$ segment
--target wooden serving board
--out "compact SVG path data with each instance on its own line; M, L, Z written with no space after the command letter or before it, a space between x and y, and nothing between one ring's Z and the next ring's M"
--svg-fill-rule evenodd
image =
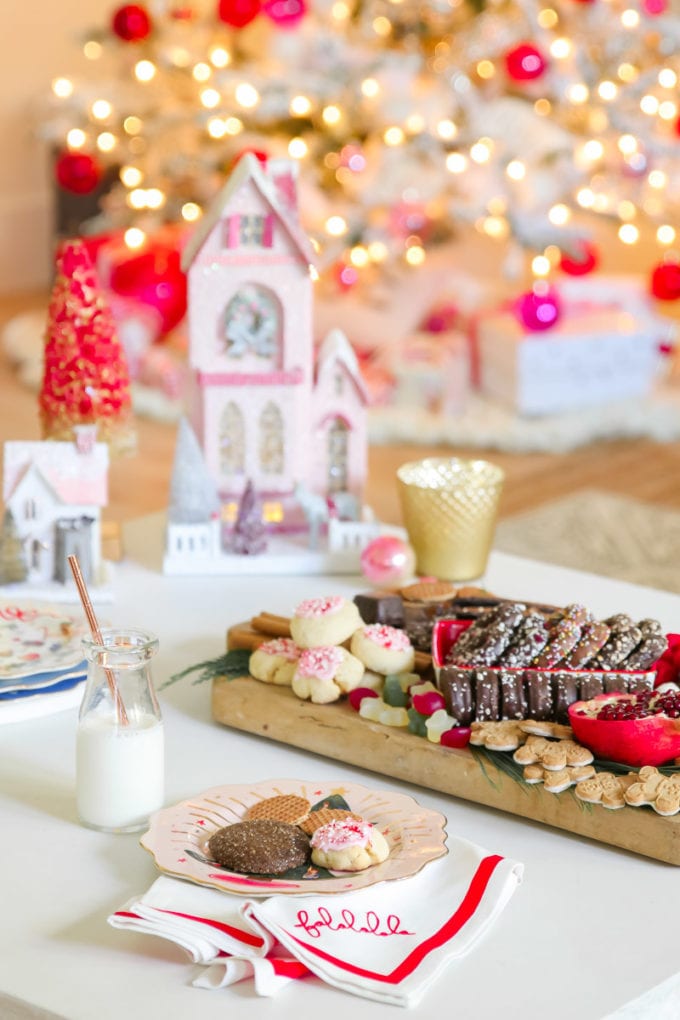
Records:
M387 776L493 808L672 864L680 866L680 815L664 818L648 807L611 810L579 802L570 790L557 794L547 793L541 786L521 783L496 767L489 758L478 759L471 750L443 748L405 730L363 720L346 700L327 705L318 705L298 699L290 688L267 685L247 676L234 679L215 679L212 690L212 716L222 724ZM238 624L228 632L228 648L254 648L269 636L247 624Z

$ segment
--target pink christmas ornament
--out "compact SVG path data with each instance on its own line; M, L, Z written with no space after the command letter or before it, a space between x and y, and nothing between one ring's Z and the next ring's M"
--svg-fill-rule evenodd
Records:
M306 6L304 0L266 0L262 5L262 9L266 16L280 28L292 28L296 27L306 14Z
M667 0L643 0L642 6L645 13L651 16L657 16L665 12L668 6Z
M361 554L360 561L361 571L368 581L377 586L397 584L409 579L414 575L415 567L415 554L413 549L407 542L396 536L384 535L371 541L364 549Z
M560 307L557 295L553 290L548 288L544 290L533 290L522 295L518 300L516 306L516 313L519 320L524 327L531 331L541 331L550 329L556 324L560 316Z

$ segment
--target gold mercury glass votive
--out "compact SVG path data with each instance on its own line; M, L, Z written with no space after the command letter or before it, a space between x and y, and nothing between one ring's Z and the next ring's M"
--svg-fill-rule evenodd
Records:
M479 578L484 574L494 535L498 506L505 474L498 466L483 460L467 460L455 458L429 458L402 465L397 471L398 487L405 527L416 555L418 573L453 581L464 581Z

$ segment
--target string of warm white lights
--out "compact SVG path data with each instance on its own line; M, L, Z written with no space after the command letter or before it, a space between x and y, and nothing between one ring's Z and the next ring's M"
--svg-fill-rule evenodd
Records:
M460 0L318 0L307 11L302 0L274 0L267 6L253 0L245 16L243 0L198 4L165 1L119 8L112 25L85 39L83 74L57 78L42 122L43 134L60 152L60 184L77 192L96 187L105 166L115 166L119 177L89 229L124 227L127 245L138 246L164 221L196 221L235 157L247 147L300 162L304 225L318 248L321 270L333 268L347 286L371 268L398 260L421 266L430 247L451 237L460 222L472 223L485 236L517 242L528 253L535 276L547 277L556 265L581 273L597 262L589 236L589 217L601 216L615 224L621 245L651 242L658 261L674 262L680 183L680 122L677 96L680 71L680 17L667 8L667 0L491 0L480 9Z

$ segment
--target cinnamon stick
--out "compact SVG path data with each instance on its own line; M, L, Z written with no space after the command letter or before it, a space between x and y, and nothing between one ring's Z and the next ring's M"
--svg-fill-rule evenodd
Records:
M262 612L251 619L251 626L256 630L274 637L291 637L289 618L266 612Z

